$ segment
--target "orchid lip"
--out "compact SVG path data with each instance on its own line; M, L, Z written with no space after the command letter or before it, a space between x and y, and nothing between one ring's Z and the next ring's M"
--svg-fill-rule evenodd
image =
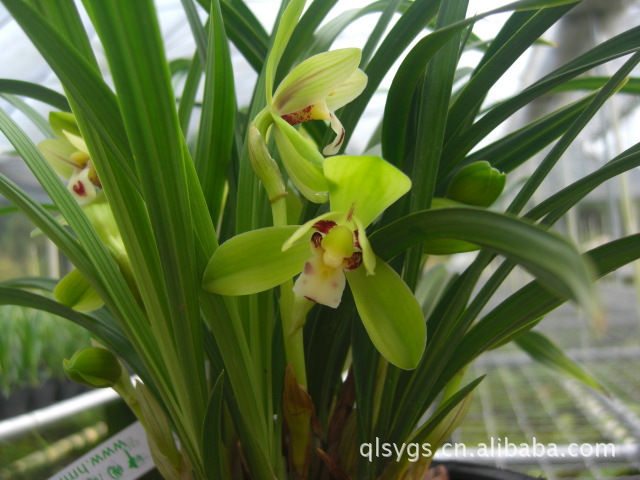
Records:
M302 123L312 120L311 111L314 105L310 105L299 111L281 115L282 118L288 123L293 126Z

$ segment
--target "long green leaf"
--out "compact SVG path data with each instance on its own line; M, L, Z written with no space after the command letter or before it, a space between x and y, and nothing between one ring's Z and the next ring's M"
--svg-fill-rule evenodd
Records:
M433 453L440 447L465 418L471 399L472 393L484 378L483 376L476 379L458 391L434 412L429 418L407 441L418 444L429 445ZM387 467L380 478L384 480L389 480L397 478L410 466L409 458L405 457L399 462L387 462ZM431 461L431 456L419 460L416 465Z
M377 46L384 34L391 21L393 16L399 9L403 2L403 0L390 0L378 20L377 24L369 35L366 43L363 48L362 59L362 65L366 65L373 54Z
M146 303L150 311L161 307L166 295L155 296L148 293L155 291L154 279L159 277L160 267L152 238L145 207L137 193L139 187L132 169L132 157L115 97L93 68L71 45L70 40L61 36L59 32L68 33L64 28L55 29L44 18L20 1L8 0L3 3L28 35L56 73L71 96L76 117L103 185L108 192L111 204L133 266L143 298L151 298ZM146 359L155 365L150 370L154 373L156 382L163 383L166 379L166 368L152 359L161 359L160 355L152 352L158 348L148 330L146 320L142 317L138 304L127 289L119 288L112 299L105 291L103 298L118 306L113 312L123 323L146 355ZM95 249L102 244L97 240L85 243ZM78 259L74 264L85 272L89 272ZM105 288L123 286L122 283L115 282ZM151 314L152 322L163 316ZM167 395L171 395L171 387L165 384ZM100 276L87 274L87 278L97 278ZM103 275L109 269L98 272ZM79 236L81 231L74 228Z
M585 90L590 91L597 90L603 87L609 79L608 77L603 77L598 76L594 77L583 77L574 79L564 83L551 91L552 93L581 90ZM620 92L629 94L638 95L640 94L640 78L636 77L633 77L628 79L627 83L620 89Z
M315 31L326 16L339 0L314 0L301 17L281 58L276 73L276 85L280 82L293 67L304 51L311 43Z
M27 289L33 289L42 290L48 292L52 292L59 280L42 277L17 277L19 278L14 278L0 282L0 285L8 288Z
M416 36L426 27L435 15L440 2L436 0L419 0L413 2L387 35L369 64L365 70L369 79L367 87L359 97L345 108L344 114L340 117L346 130L345 146L348 141L350 135L368 103L394 62L401 57L402 53ZM571 3L576 0L555 1L549 0L521 0L463 21L467 25L487 16L516 9L534 9ZM449 28L460 28L462 25L453 25ZM416 74L420 75L421 69Z
M203 424L202 436L203 436L202 444L203 448L202 455L205 460L204 468L207 478L225 478L229 475L226 474L224 450L224 445L222 441L223 421L223 402L224 372L221 372L214 385L210 395L205 418Z
M97 311L89 314L82 314L66 307L46 297L15 288L11 288L3 285L0 289L0 305L17 305L32 308L50 313L67 319L83 327L92 333L107 347L116 353L144 379L149 385L153 385L152 379L147 372L146 368L140 360L128 339L117 325L105 315L100 315Z
M171 333L167 339L164 333L159 341L174 340L173 349L180 365L180 371L172 364L172 381L176 387L176 394L189 421L185 426L188 436L182 440L192 456L196 471L203 470L198 445L200 424L204 415L206 398L201 328L197 295L199 282L195 260L194 240L186 168L193 168L190 158L185 158L184 140L181 134L171 88L170 75L154 7L151 1L116 3L87 0L86 4L104 46L116 87L125 127L131 146L146 205L156 239L164 276L154 279L156 290L166 295L169 316L164 318Z
M135 183L137 177L134 172L129 145L115 96L89 61L88 61L39 14L20 0L3 0L4 5L41 53L59 78L67 91L87 117L88 121L97 132L102 141L109 147L119 165L129 179Z
M528 212L524 217L533 220L543 219L541 225L549 226L553 224L590 192L607 180L614 176L638 166L640 162L640 144L636 144L593 173L566 187L550 197ZM480 290L464 312L462 324L467 325L477 317L501 284L516 265L506 259L485 282Z
M260 72L265 59L268 47L268 41L269 37L259 20L255 16L253 12L247 7L243 1L230 1L227 0L219 2L221 7L226 31L228 32L229 38L243 55L256 72ZM209 12L211 8L211 3L206 0L197 0L204 10Z
M580 114L592 99L592 94L561 108L505 136L468 156L465 160L465 164L480 160L489 160L492 166L503 172L510 172L525 162L564 133Z
M196 53L198 56L202 65L206 64L207 60L207 30L201 25L199 16L193 0L181 0L182 5L193 36L196 44ZM212 6L219 4L216 2L212 2Z
M542 218L544 215L551 214L544 218L543 223L547 225L552 225L574 205L597 187L606 181L632 169L640 166L640 142L621 154L597 170L566 187L557 192L530 210L525 216L535 220Z
M52 198L82 244L82 248L67 230L38 204L4 176L0 176L0 190L4 196L30 218L39 229L48 236L85 276L92 281L92 285L119 319L122 327L138 351L144 351L159 359L159 352L150 337L147 323L142 314L120 271L85 215L36 148L26 136L4 112L0 110L0 128L13 144ZM149 384L152 389L162 378L162 369L157 370L146 364L154 375L153 380L149 379ZM127 323L124 318L132 322Z
M477 324L472 327L454 351L451 363L443 374L443 377L458 370L483 352L500 344L507 338L513 337L516 332L523 333L536 324L539 319L567 301L566 297L554 295L534 281L528 284L513 294L483 317ZM585 255L595 267L597 279L631 262L640 258L640 234L636 234L613 241L589 251Z
M62 94L43 86L29 82L9 79L0 79L0 92L16 95L29 97L50 105L59 110L64 111L71 111L67 100Z
M64 186L55 173L23 131L19 129L13 121L4 111L0 111L0 128L22 157L38 179L49 195L54 201L82 244L93 265L79 255L77 248L72 249L68 241L64 242L67 248L77 262L76 266L80 269L86 277L94 279L94 286L100 291L107 302L112 302L119 298L127 298L126 302L133 304L135 302L118 268L104 245L75 200ZM14 204L31 216L37 215L40 220L39 229L45 227L54 239L64 241L59 229L54 233L52 219L48 214L44 215L44 210L32 202L26 203L25 198L18 195L12 194ZM8 183L6 188L12 188Z
M499 125L521 108L527 105L532 101L564 83L597 66L635 51L640 47L640 27L636 27L620 34L604 42L550 73L510 99L496 106L462 134L451 138L448 142L443 152L443 158L447 160L439 174L440 179L449 174L456 165L463 159L466 154Z
M572 360L554 343L547 337L539 332L533 331L528 331L514 340L516 344L536 361L549 367L554 370L564 373L597 390L602 390L602 386L590 375L576 363Z
M344 293L340 307L337 311L326 307L314 309L309 315L305 329L305 350L307 365L308 390L314 401L320 424L326 426L329 420L335 395L341 380L344 366L350 348L351 326L356 312L354 303L349 291Z
M308 56L329 50L330 46L334 43L337 37L355 21L367 15L384 11L389 4L390 0L382 0L370 3L361 8L348 10L339 14L319 27L316 32L313 39L306 48ZM412 0L404 0L399 10L403 13L413 4Z
M179 123L185 137L188 135L190 119L193 113L201 77L203 73L203 69L199 54L196 51L190 64L186 79L183 88L179 103L178 112Z
M493 42L470 79L466 84L451 106L447 126L447 137L449 138L457 132L461 131L473 122L488 92L522 54L550 27L556 22L578 2L565 6L553 8L547 8L534 12L515 12L505 24Z
M366 87L359 97L348 105L340 117L346 132L345 145L367 104L379 86L384 77L396 60L418 34L424 29L437 13L440 0L416 0L406 11L390 31L365 69L368 78L368 82Z
M35 9L48 19L49 23L68 39L70 43L97 72L99 69L90 41L78 11L76 2L73 0L57 0L55 3L47 0L28 0Z
M202 189L208 205L213 224L217 225L221 211L227 170L231 155L234 137L235 115L235 93L231 57L218 2L213 1L210 15L203 104L194 161Z
M406 216L375 232L371 237L372 246L378 255L386 259L391 259L409 247L431 238L453 238L474 243L506 256L522 266L538 277L541 282L551 289L576 300L590 312L595 308L590 281L591 276L588 268L574 247L564 239L540 228L521 220L492 212L467 208L446 208L419 212Z
M43 116L27 103L18 98L11 95L7 95L1 94L0 98L2 98L14 106L33 122L40 131L47 137L54 137L55 135L48 122Z
M435 188L438 169L448 118L448 114L452 88L460 51L461 34L457 32L434 56L427 66L422 89L413 92L417 98L415 130L410 132L412 147L410 154L412 158L412 175L413 183L411 191L410 213L430 208ZM441 3L436 24L437 30L463 20L465 16L468 3L467 1ZM414 248L408 251L404 266L403 277L411 289L414 290L421 267L422 248ZM426 136L423 132L430 132Z
M260 72L265 60L268 48L268 36L259 22L248 8L242 8L237 5L233 6L226 2L220 2L222 9L225 24L225 28L229 35L229 38L236 46L256 72Z
M518 213L526 204L563 154L601 107L626 81L627 76L640 62L640 50L634 54L616 71L603 88L598 91L592 100L545 157L536 168L533 174L529 177L507 209L508 213Z

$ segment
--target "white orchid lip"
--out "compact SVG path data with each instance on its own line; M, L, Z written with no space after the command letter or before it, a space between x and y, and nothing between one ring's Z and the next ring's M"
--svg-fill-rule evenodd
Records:
M302 272L294 284L293 292L311 301L334 308L339 306L346 283L344 270L351 271L361 266L363 257L358 238L357 231L345 225L339 225L332 220L319 220L311 227L316 230L311 237L310 242L312 257L306 261Z
M72 175L69 180L68 188L80 205L86 205L95 199L97 195L96 187L91 179L91 172L90 168L86 167L82 169L77 169Z

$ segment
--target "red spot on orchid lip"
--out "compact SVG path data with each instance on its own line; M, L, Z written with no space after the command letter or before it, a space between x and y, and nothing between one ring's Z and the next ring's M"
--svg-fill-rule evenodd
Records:
M359 267L362 263L362 253L360 252L355 252L351 257L347 258L344 259L343 264L343 268L346 270L353 270Z
M307 274L312 274L314 271L314 269L311 263L310 262L306 262L304 268L304 273Z
M314 229L323 234L326 234L333 228L337 225L334 221L328 220L320 220L314 224L313 227Z
M282 115L281 116L285 121L291 125L294 125L312 120L311 113L310 113L314 105L310 105L298 111Z
M75 193L80 196L86 196L87 194L86 190L82 181L79 181L75 184L74 184L72 188Z
M317 248L321 246L321 244L323 237L321 233L319 232L314 232L311 239L313 246Z

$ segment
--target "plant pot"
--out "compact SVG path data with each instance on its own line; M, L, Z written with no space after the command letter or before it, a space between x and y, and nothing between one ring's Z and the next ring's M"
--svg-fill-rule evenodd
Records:
M433 468L428 472L432 475L425 478L428 480L522 480L534 480L542 477L532 477L523 473L506 470L487 465L453 461L435 462Z

